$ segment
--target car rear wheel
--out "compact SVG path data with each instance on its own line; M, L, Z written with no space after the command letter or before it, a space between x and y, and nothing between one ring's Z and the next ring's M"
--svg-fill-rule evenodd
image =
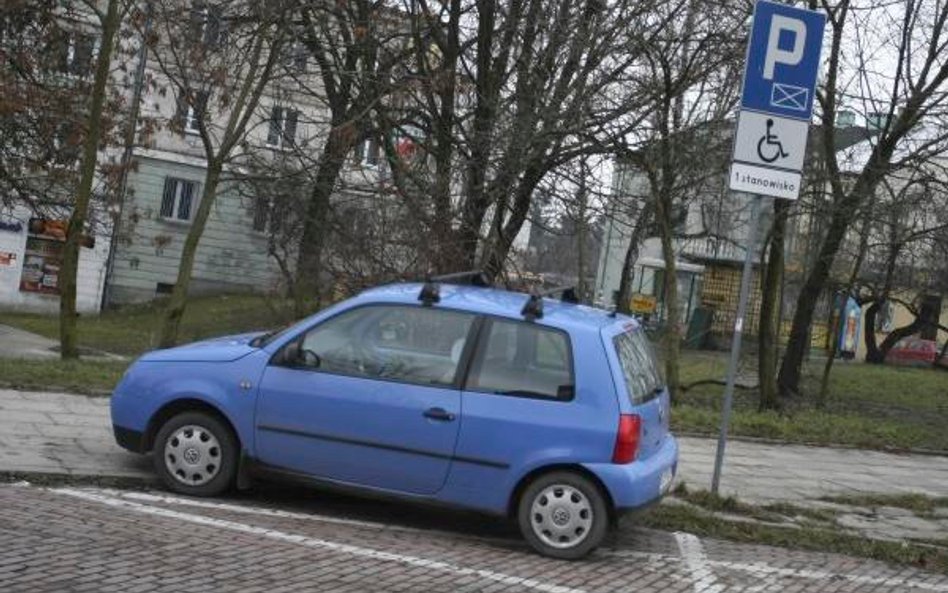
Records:
M160 429L155 439L153 454L156 471L169 489L184 494L198 496L212 496L220 494L231 488L236 476L238 449L237 441L229 427L216 417L204 412L195 411L181 413L168 420Z
M608 530L609 522L607 502L598 487L590 480L579 474L571 472L553 472L539 477L529 484L521 496L518 506L518 521L521 532L529 544L542 555L562 559L576 559L583 558L600 545Z

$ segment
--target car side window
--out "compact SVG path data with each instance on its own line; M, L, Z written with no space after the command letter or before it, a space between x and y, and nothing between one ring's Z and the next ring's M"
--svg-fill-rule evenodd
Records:
M428 385L450 385L454 382L461 356L475 316L468 313L424 307L378 305L357 308L333 317L310 330L301 338L296 366L327 372L379 379L402 381Z
M571 399L575 384L568 336L564 332L520 321L492 319L480 347L475 355L467 385L468 389L506 395L561 399Z

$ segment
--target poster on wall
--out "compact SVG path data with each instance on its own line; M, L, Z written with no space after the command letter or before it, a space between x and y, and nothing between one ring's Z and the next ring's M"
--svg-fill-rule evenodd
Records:
M20 284L20 291L47 294L59 294L59 275L62 265L63 252L66 233L66 221L34 218L29 221L27 239Z
M48 294L59 294L59 273L61 268L64 243L59 241L32 237L27 238L26 248L20 285L20 290L26 292L34 292Z

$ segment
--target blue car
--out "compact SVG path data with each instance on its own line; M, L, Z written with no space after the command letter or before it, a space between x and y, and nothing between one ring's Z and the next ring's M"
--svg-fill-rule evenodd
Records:
M280 476L325 485L454 506L513 518L530 545L545 556L580 559L598 546L620 512L656 502L668 489L676 471L678 446L669 429L669 397L646 336L633 319L561 300L490 288L434 282L389 285L368 290L278 332L227 337L148 353L134 363L115 389L110 405L115 437L122 447L140 453L153 452L155 470L170 489L187 495L212 496L248 484L252 476Z

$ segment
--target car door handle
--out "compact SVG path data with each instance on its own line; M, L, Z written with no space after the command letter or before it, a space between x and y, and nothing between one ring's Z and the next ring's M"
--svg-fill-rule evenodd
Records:
M452 421L455 419L455 415L439 407L435 407L427 409L423 414L425 418L441 421Z

